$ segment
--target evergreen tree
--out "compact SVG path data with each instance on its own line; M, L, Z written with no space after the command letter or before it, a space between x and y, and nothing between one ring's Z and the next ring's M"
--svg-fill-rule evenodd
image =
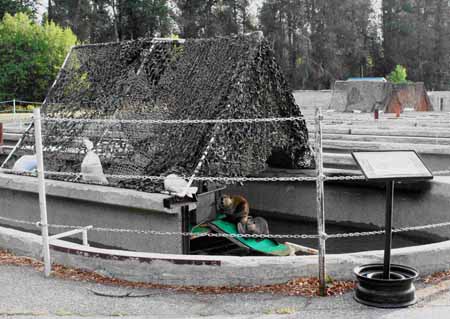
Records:
M34 17L36 12L36 10L37 0L0 0L0 19L2 19L5 14L8 13L12 15L13 15L20 12L28 14L30 16Z
M254 20L249 11L250 1L246 0L175 0L174 2L177 6L178 14L176 19L181 33L181 37L186 38L209 37L246 33L256 29Z
M334 80L347 78L351 76L367 75L371 70L369 66L371 47L377 44L368 36L371 29L370 20L372 9L370 0L343 0L338 2L323 0L265 0L259 14L262 30L272 43L279 62L293 88L314 89L329 88Z
M449 73L450 57L449 51L450 47L450 2L446 0L403 0L399 1L389 0L383 0L383 30L384 40L383 44L385 69L390 70L397 64L404 65L408 70L408 76L413 81L424 81L428 89L441 90L450 90L450 77Z

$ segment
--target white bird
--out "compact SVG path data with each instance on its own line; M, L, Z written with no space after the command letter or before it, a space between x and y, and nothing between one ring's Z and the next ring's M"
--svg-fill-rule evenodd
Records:
M190 187L187 181L185 180L181 177L175 174L169 174L164 180L164 186L165 190L171 193L175 193L175 195L179 197L183 197L187 196L191 198L193 197L193 194L197 193L198 189L198 187Z

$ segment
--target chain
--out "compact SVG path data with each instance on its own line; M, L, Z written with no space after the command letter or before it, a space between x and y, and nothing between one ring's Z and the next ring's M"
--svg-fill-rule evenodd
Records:
M361 175L354 175L350 176L325 176L324 179L326 181L342 181L359 180L363 180L367 179L363 176Z
M286 182L317 181L317 176L296 176L274 177L213 177L209 176L205 177L194 177L193 180L200 181L221 182L225 183L230 182ZM166 176L136 175L105 174L104 174L105 177L113 179L134 179L143 180L162 181L166 179ZM365 180L366 178L361 175L348 175L346 176L324 176L324 181L350 181ZM46 175L64 176L73 177L81 177L83 173L67 172L45 171ZM31 176L36 176L32 172L24 171L18 171L10 169L0 169L0 172ZM433 175L438 176L450 176L450 171L443 170L445 171L437 171L433 172ZM186 176L179 176L182 178L190 178Z
M116 123L127 124L222 124L245 123L257 123L278 122L282 122L304 120L303 115L298 117L279 117L269 118L235 119L203 119L181 120L170 120L150 119L142 120L106 119L97 119L75 118L67 118L45 117L40 118L42 121L55 122L65 122L88 123L99 123L112 124Z
M134 233L144 235L171 236L206 237L237 238L255 238L278 239L316 239L321 236L314 234L269 234L265 235L249 234L233 234L211 233L176 232L166 232L151 230L121 229L117 228L93 227L90 231L123 233ZM324 239L337 238L347 238L380 235L385 234L385 230L378 230L374 231L359 232L330 234L324 234ZM397 233L429 229L450 226L450 222L444 222L442 223L431 224L419 226L411 226L396 228L392 230L393 233ZM43 224L39 222L33 222L9 218L0 216L0 220L20 224L31 225L39 227ZM54 224L48 224L47 226L51 228L66 229L84 229L86 226L77 226Z
M385 231L383 230L379 230L377 231L357 232L348 233L328 234L327 233L326 238L343 238L360 237L365 236L380 235L385 233Z
M315 181L317 177L311 177L292 176L288 177L195 177L192 179L198 181L227 182L285 182L308 181ZM146 180L161 181L167 178L166 176L133 175L126 175L104 174L104 176L109 178L116 179L135 179ZM48 171L43 172L47 175L79 177L83 175L82 173L64 172ZM29 172L25 171L16 171L9 169L0 169L0 172L20 174L33 176L33 174ZM189 177L184 176L180 177L187 179Z
M104 232L129 233L134 233L144 235L170 236L207 237L237 238L260 238L281 239L285 238L298 239L312 239L320 237L314 234L269 234L265 235L251 234L234 234L212 233L204 233L182 232L172 232L168 231L166 232L151 230L122 229L114 228L96 227L89 229L93 231ZM52 224L48 224L48 227L52 228L69 229L81 229L85 226L75 226Z
M435 171L431 173L435 176L449 176L450 174L450 170L443 170L439 171Z
M9 218L0 216L0 220L14 223L28 225L33 225L35 226L39 224L39 222L33 222L21 220Z
M450 222L444 222L442 223L431 224L420 226L416 226L404 227L393 229L393 231L394 233L410 231L414 231L428 229L450 226Z
M444 227L450 226L450 222L445 222L441 223L431 224L419 226L409 226L396 228L392 230L393 233L397 233L422 230L435 228ZM379 230L377 231L357 232L327 235L326 237L329 238L341 238L358 237L376 235L380 235L385 234L385 230Z

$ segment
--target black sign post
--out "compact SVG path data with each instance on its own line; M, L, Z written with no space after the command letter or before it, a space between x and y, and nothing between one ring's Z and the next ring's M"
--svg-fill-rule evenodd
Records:
M368 181L377 181L386 183L385 241L384 260L383 264L370 264L357 267L353 270L357 278L357 284L354 297L356 301L366 305L384 308L396 308L409 306L416 302L415 288L413 282L418 278L418 272L413 268L402 265L391 264L392 230L394 199L394 187L396 181L416 181L432 179L433 175L427 168L415 151L368 151L363 152L353 152L352 155L358 165Z
M383 279L390 279L390 262L391 258L392 238L392 231L393 213L394 191L394 187L395 181L388 181L386 184L386 205L385 228L385 245L384 258Z

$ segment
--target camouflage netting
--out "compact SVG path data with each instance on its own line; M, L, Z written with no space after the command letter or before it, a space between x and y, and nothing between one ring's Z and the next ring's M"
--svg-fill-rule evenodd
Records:
M305 120L287 122L235 124L158 124L121 122L120 120L171 119L220 119L282 117L301 116L300 108L296 104L275 60L273 53L268 44L258 33L239 37L177 41L154 41L147 39L110 44L78 46L72 50L56 84L49 92L42 112L49 117L103 119L118 119L113 123L88 123L43 121L45 167L46 171L79 172L85 152L81 142L81 137L87 137L94 143L96 152L100 157L105 173L125 175L166 175L172 173L191 175L213 134L215 140L198 176L245 176L254 175L264 170L273 150L282 151L289 160L287 166L291 168L310 168L314 163L308 143L308 136ZM137 179L108 179L112 185L152 192L161 190L163 183ZM63 177L67 180L78 180L74 177ZM27 141L21 147L27 147Z

